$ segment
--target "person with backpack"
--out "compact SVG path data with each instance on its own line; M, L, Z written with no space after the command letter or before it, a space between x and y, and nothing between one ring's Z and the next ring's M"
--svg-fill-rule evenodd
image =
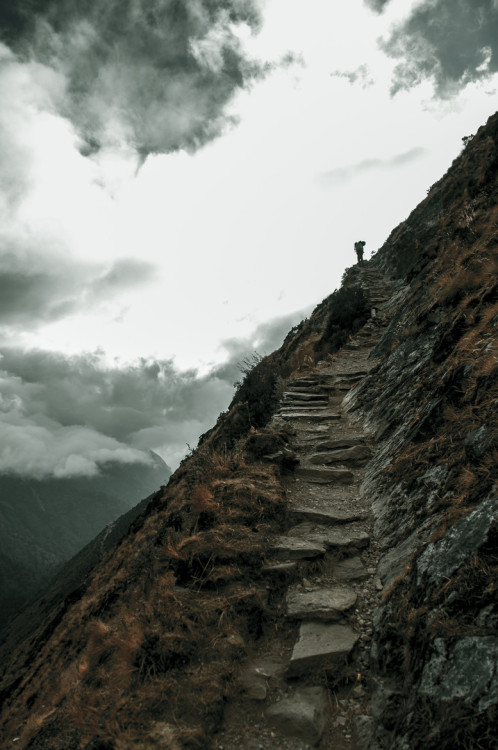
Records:
M365 241L357 241L359 242L355 242L354 247L357 257L358 264L362 266L363 262L364 247L366 243Z

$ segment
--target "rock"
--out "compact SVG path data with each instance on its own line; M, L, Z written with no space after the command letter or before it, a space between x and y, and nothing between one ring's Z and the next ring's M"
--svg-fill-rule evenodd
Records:
M291 618L321 620L330 621L340 619L341 615L355 604L357 597L354 591L345 587L336 586L328 588L316 588L310 591L301 591L294 589L289 590L286 597L287 615Z
M353 736L357 750L369 750L372 748L372 744L374 728L374 720L371 716L365 715L358 715L353 718L352 724Z
M286 736L297 738L312 745L318 744L322 736L328 719L329 709L326 689L321 687L307 687L297 691L294 696L282 700L269 707L266 712L267 718L276 729Z
M305 539L323 545L327 549L336 548L345 549L355 549L367 546L370 538L367 532L361 531L356 532L347 530L343 528L329 528L325 526L304 522L290 529L288 533L288 537Z
M371 457L371 452L369 448L365 446L360 445L356 446L332 451L319 452L310 456L308 460L313 464L325 464L327 465L335 463L350 463L354 464L363 463Z
M457 568L486 542L491 527L498 516L498 497L494 496L484 501L465 517L448 530L441 540L428 544L417 561L417 582L419 586L424 576L434 584L440 584L443 580L448 579Z
M368 574L359 556L353 556L355 557L346 558L337 562L334 562L330 572L337 580L342 580L346 581L351 580L360 580L368 578Z
M475 703L481 712L498 702L498 636L469 636L460 639L450 648L441 637L435 639L433 656L424 666L418 691L438 701L448 701L455 698L462 699L467 703Z
M354 476L353 472L347 469L329 468L324 467L320 468L313 466L300 466L296 471L296 476L306 479L311 482L322 483L330 483L349 484L354 480Z
M419 545L420 541L418 531L415 531L402 542L392 549L391 549L380 559L377 570L377 575L381 580L385 588L388 588L396 577L402 574L408 561Z
M363 519L368 515L362 511L346 510L339 508L330 507L330 503L325 502L310 504L298 503L290 508L290 515L318 523L330 524L343 523L347 523Z
M292 391L287 391L282 394L282 401L285 402L290 401L288 400L294 401L313 402L326 400L327 397L320 393L305 391L294 390Z
M299 538L288 536L281 536L275 541L274 545L270 548L269 552L277 557L284 558L291 560L296 560L313 559L322 556L326 550L325 545L313 538Z
M316 451L334 451L340 449L345 449L365 444L363 436L345 436L343 437L335 438L333 437L316 445Z
M342 417L339 413L324 409L317 411L308 410L293 410L285 411L285 413L281 413L281 416L286 419L306 419L310 421L327 421L338 420Z
M287 672L290 677L306 674L315 670L331 669L342 664L347 656L353 649L359 637L349 626L316 622L305 622L300 625L299 637L293 650Z
M493 436L489 431L486 425L484 424L477 429L469 433L464 440L465 452L469 458L480 459L485 454L487 450L493 446L494 440Z

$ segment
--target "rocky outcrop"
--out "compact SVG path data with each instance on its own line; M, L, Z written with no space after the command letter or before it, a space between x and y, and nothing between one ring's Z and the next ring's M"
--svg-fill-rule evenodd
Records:
M375 613L372 664L377 680L374 735L381 748L418 748L493 747L490 723L496 715L496 625L497 523L496 484L497 408L498 401L496 327L498 320L496 275L498 123L496 114L468 149L403 225L395 231L377 257L378 266L398 275L403 285L390 301L391 322L374 354L381 360L345 398L345 407L378 443L378 450L368 465L362 493L371 502L375 517L375 535L384 551L377 572L384 585L383 601ZM462 222L467 206L472 205L472 222Z

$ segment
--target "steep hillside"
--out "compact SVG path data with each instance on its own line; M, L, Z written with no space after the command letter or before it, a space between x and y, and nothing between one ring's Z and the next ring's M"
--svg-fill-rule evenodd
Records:
M290 332L281 349L249 368L231 406L134 522L122 540L89 572L41 607L20 643L11 633L2 647L1 730L5 747L102 750L133 748L300 748L319 743L322 748L404 750L496 748L498 690L497 517L497 379L498 115L493 116L412 214L392 234L370 263L347 270L341 289L322 302L310 318Z
M158 455L151 453L151 465L107 464L97 477L44 478L39 480L11 475L0 475L0 629L50 580L61 567L108 524L132 508L141 499L149 495L168 480L171 471Z

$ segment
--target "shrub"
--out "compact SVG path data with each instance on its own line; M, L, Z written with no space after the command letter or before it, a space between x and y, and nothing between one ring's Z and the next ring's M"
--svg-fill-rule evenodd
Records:
M343 286L330 297L328 317L324 333L315 346L315 350L322 355L335 352L348 341L349 337L358 330L369 318L369 305L367 296L360 285Z

